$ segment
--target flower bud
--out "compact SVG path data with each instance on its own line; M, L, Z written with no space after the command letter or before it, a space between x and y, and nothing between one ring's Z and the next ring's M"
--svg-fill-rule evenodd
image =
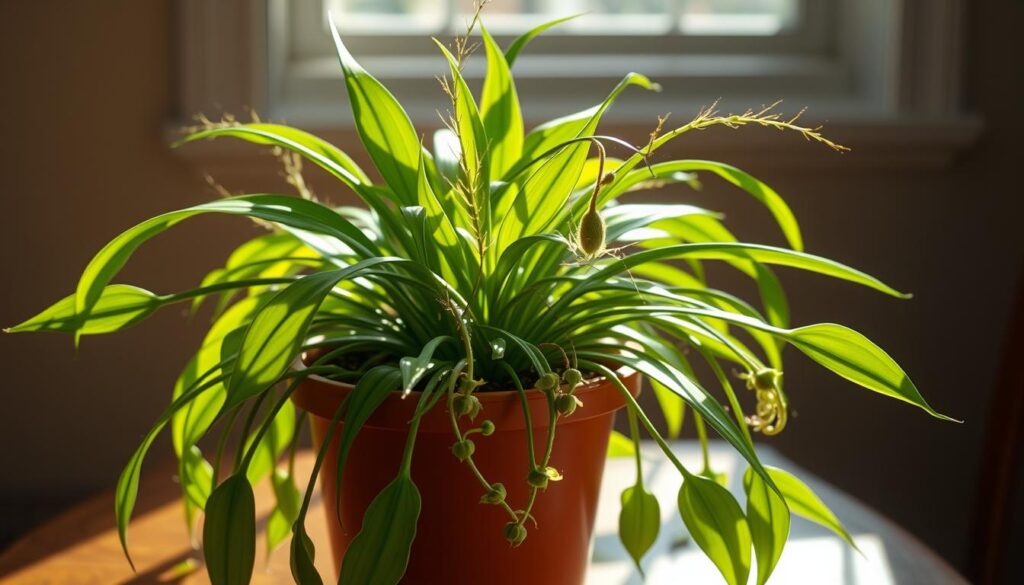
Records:
M562 378L567 385L571 388L579 385L582 380L582 373L578 369L570 368L563 371Z
M556 410L563 416L569 416L575 411L577 407L582 405L582 403L575 395L567 394L561 394L556 398L555 403Z
M453 444L451 449L456 458L463 462L470 457L471 457L475 450L475 445L473 441L469 439L464 439L466 440L459 441Z
M494 483L486 493L481 498L481 503L488 504L492 504L496 505L504 502L507 494L505 486L501 483Z
M577 240L579 246L587 256L594 257L598 255L604 250L605 242L605 224L603 219L596 209L589 209L582 218L579 227Z
M533 469L528 476L528 483L533 487L540 489L546 489L550 478L542 469Z
M483 436L488 436L492 435L495 431L495 426L493 422L489 420L484 420L481 424L480 431Z
M525 539L527 535L527 530L523 525L516 522L511 522L505 525L504 533L506 540L514 546L520 545Z
M600 184L603 186L607 185L614 181L616 177L615 171L607 171L601 179Z
M780 371L770 368L762 368L756 372L753 376L752 382L755 389L762 391L770 391L775 389L778 380L782 374Z
M472 395L457 394L453 400L453 409L456 415L460 417L468 415L472 420L480 411L482 406L478 398Z
M541 375L538 379L535 385L537 389L544 391L549 391L555 389L559 383L559 376L551 372L548 372Z

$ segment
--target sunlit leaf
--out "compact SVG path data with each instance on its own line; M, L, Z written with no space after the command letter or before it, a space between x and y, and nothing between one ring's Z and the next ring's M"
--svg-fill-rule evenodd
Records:
M79 319L75 308L75 294L64 298L34 317L5 331L10 332L47 331L66 332L76 332L80 335L100 334L119 331L144 319L161 306L161 300L159 296L140 288L122 284L115 284L104 287L91 311L83 319Z
M400 474L373 499L365 513L361 530L351 542L346 552L340 572L339 585L397 585L402 579L413 540L415 536L421 504L419 491L407 475Z
M745 473L743 479L747 500L746 515L751 534L757 564L757 584L762 585L767 582L781 556L789 535L790 523L790 512L782 496L768 486L759 475L748 469ZM773 473L769 467L769 474Z
M231 476L214 489L207 502L203 533L204 559L212 585L248 585L252 575L255 558L255 503L252 487L243 474Z
M657 498L643 488L642 483L625 489L621 495L621 509L619 517L619 538L634 561L639 571L643 573L641 566L641 559L657 539L661 524L660 508Z
M730 585L746 585L751 563L751 534L747 522L739 505L727 489L712 480L696 475L690 475L685 478L679 493L678 504L682 518L694 541L716 566Z
M816 324L792 330L787 337L788 341L823 366L852 382L890 397L916 405L937 418L948 420L954 420L935 411L925 400L905 372L887 353L861 334L844 326L833 324Z
M785 501L792 513L818 524L830 530L842 538L852 547L856 548L852 538L835 515L805 483L793 475L781 469L768 466L767 471L784 497Z

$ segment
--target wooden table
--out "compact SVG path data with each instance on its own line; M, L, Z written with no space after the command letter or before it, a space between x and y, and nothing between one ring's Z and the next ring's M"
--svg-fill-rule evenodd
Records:
M109 492L78 506L22 538L0 556L0 584L85 584L208 583L199 555L188 541L177 487L170 479L174 470L165 468L149 472L143 479L139 503L128 535L138 573L133 573L122 555L113 518L113 496ZM795 517L789 541L771 582L782 584L957 584L966 583L952 568L910 535L869 508L797 467L769 447L758 449L764 463L784 468L804 479L843 521L864 555L858 554L829 532ZM659 538L644 563L648 585L723 582L713 566L692 543L684 544L685 530L674 506L680 478L652 445L645 445L643 455L648 462L646 483L662 503L664 523ZM632 459L609 460L599 506L592 564L587 585L638 585L642 582L616 536L619 494L634 479ZM266 559L259 541L253 583L291 583L286 544ZM726 445L712 443L711 454L715 469L728 472L733 493L741 493L739 457ZM309 514L308 531L315 542L327 543L325 518L318 500ZM686 465L698 468L700 459L697 444L679 441L674 447ZM268 484L256 487L258 524L265 520L272 497ZM334 581L326 544L318 546L317 565L328 583ZM297 461L300 470L309 470L313 457L307 451Z

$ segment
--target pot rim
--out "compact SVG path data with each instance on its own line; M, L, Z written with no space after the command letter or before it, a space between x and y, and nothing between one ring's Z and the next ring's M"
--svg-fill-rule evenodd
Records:
M518 396L519 390L505 390L478 392L472 392L481 402L506 400L511 396ZM314 380L319 383L345 390L353 389L355 385L334 380L315 374L310 374L307 379ZM577 388L577 392L591 389L608 381L603 377L582 382ZM620 381L625 379L638 372L627 366L620 366L615 372ZM302 352L295 360L292 365L293 370L308 366L304 359L308 352ZM530 399L535 399L533 395L545 396L544 392L534 387L523 389ZM407 396L402 388L391 392L395 394L401 394L404 400L409 396L421 394L419 390L412 390Z

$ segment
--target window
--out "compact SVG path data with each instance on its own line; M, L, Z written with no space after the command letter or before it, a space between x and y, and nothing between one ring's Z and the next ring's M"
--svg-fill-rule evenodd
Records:
M663 86L661 94L628 90L604 118L607 124L649 129L657 115L671 111L674 119L686 118L720 97L721 110L735 111L783 100L787 113L808 105L807 120L828 122L831 136L880 145L881 159L911 154L924 160L944 160L978 134L978 119L964 115L960 99L962 16L965 0L492 0L484 12L489 29L502 45L537 23L568 14L587 13L559 26L534 41L515 63L517 87L528 125L577 111L600 101L628 71L642 72ZM329 135L352 131L344 86L324 18L329 9L335 13L349 48L359 61L395 93L423 133L439 126L437 111L447 105L434 77L446 73L445 64L428 37L432 35L446 41L463 30L473 0L181 0L177 5L180 19L180 104L182 121L201 111L211 116L253 108L265 118L292 123ZM463 71L471 85L478 87L486 67L480 50ZM742 144L722 144L722 148L751 148L747 133Z
M695 109L727 94L742 108L786 97L838 95L847 89L843 68L836 68L828 56L834 52L834 2L824 0L494 0L485 7L485 21L500 43L508 43L517 35L542 22L573 14L582 15L554 28L534 41L515 64L518 88L526 117L535 121L574 111L599 100L629 71L643 72L660 83L665 90L661 96L625 96L623 106L610 112L609 120L634 118L652 121L657 113ZM271 54L284 54L271 102L277 112L294 122L346 121L335 99L342 87L326 20L327 12L332 10L350 49L365 68L383 81L409 109L414 121L436 121L435 110L445 104L434 78L445 73L445 64L427 37L433 35L445 40L464 31L473 7L472 0L308 0L289 4L288 23L271 29ZM486 65L479 56L469 61L464 74L472 82L483 77Z

